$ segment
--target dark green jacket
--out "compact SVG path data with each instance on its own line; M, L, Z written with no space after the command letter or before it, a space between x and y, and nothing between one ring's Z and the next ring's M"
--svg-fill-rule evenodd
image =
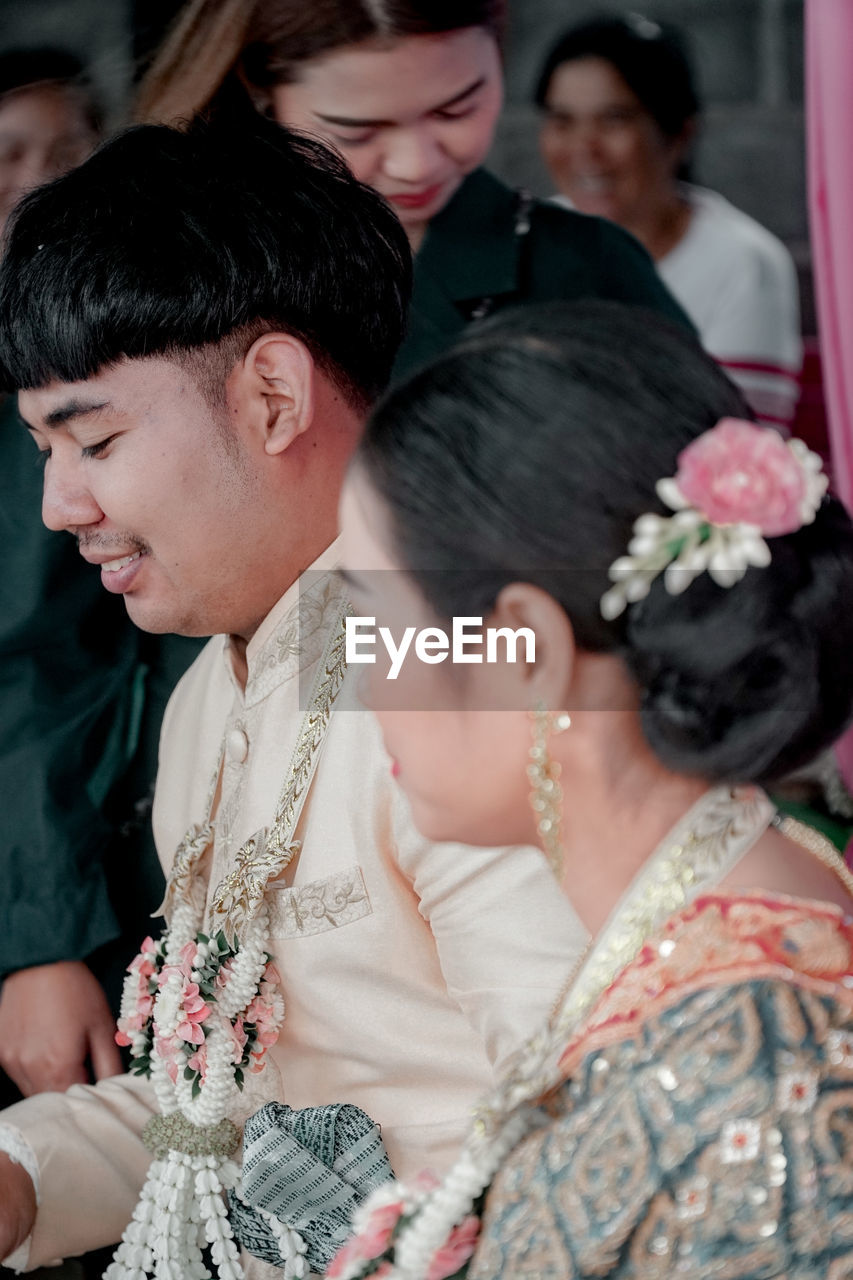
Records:
M93 966L103 980L109 946L127 964L163 889L144 803L155 773L159 724L170 689L198 650L199 641L145 636L129 621L123 601L103 590L98 571L83 561L71 536L48 531L41 522L42 472L34 444L19 421L13 397L0 403L0 797L2 804L0 842L0 974L57 960L99 957Z
M530 229L521 234L525 221L518 194L481 168L467 178L444 210L431 222L415 261L414 286L408 333L395 366L394 379L401 378L448 347L472 318L512 303L561 299L604 298L638 304L655 310L693 330L689 320L662 283L646 250L631 235L609 222L538 200L531 203L526 220Z

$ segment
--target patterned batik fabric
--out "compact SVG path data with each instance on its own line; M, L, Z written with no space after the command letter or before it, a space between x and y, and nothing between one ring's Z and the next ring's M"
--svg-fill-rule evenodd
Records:
M258 1206L301 1235L307 1244L306 1257L314 1272L322 1272L351 1233L350 1217L361 1202L376 1188L394 1177L377 1125L359 1108L344 1103L294 1110L285 1104L269 1103L253 1115L245 1125L241 1196L231 1194L229 1213L236 1238L248 1252L276 1266L284 1266L275 1235L265 1218L255 1210Z
M608 989L562 1058L568 1079L542 1106L542 1126L521 1142L498 1174L488 1196L480 1245L469 1271L470 1280L572 1280L576 1277L719 1280L850 1280L853 1270L853 923L834 908L763 898L706 896L668 923Z

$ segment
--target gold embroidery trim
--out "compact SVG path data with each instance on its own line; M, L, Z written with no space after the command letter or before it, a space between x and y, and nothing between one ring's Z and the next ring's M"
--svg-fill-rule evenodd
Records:
M213 840L213 824L209 821L191 826L179 844L170 871L164 899L160 906L154 914L170 917L178 899L186 896L194 876Z
M559 1059L569 1034L661 923L709 887L716 885L770 824L776 809L760 788L720 786L705 792L646 862L596 940L592 942L573 971L547 1028L531 1040L509 1069L494 1095L474 1112L474 1131L479 1141L487 1141L514 1108L544 1094L559 1080Z
M824 835L808 825L788 815L779 815L774 821L774 825L781 834L807 851L838 877L848 893L853 897L853 874L847 866L840 851Z
M238 851L233 869L219 883L211 900L216 925L234 932L256 915L263 901L267 883L283 872L296 854L299 844L293 837L317 764L334 703L341 689L346 668L345 655L345 619L350 610L346 604L340 613L321 661L287 774L287 780L270 827L255 833Z

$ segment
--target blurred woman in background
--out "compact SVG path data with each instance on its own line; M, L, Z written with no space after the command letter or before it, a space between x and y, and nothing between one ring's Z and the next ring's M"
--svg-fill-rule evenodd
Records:
M513 301L600 296L640 303L686 322L638 244L603 221L587 219L509 189L481 166L491 144L503 97L500 43L504 22L504 0L264 0L190 0L141 86L137 114L141 120L171 123L203 111L235 121L249 107L323 139L342 153L355 175L385 197L403 222L415 255L415 282L409 331L394 374L401 375L447 346L468 322Z
M660 275L696 325L704 346L742 387L754 411L765 422L788 428L797 405L801 347L796 271L789 253L776 237L717 193L682 180L701 110L693 73L679 37L655 23L633 15L595 19L570 29L547 54L535 91L535 102L544 114L540 138L543 156L560 195L575 209L612 219L638 237L655 261Z
M27 190L53 179L84 160L97 141L100 130L100 112L79 60L67 51L51 48L10 50L0 54L0 232L18 200Z

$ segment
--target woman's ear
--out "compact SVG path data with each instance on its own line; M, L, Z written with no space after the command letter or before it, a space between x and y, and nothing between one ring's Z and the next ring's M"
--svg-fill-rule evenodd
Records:
M515 652L515 660L506 668L515 692L515 705L530 710L540 704L551 709L561 709L568 705L575 666L576 648L572 625L562 606L543 589L529 583L517 582L509 585L500 592L485 625L498 631L496 642L498 654Z
M281 454L301 435L310 428L314 418L315 400L315 368L312 356L300 340L287 333L270 332L256 340L229 379L229 405L234 413L260 436L264 452L270 455Z

